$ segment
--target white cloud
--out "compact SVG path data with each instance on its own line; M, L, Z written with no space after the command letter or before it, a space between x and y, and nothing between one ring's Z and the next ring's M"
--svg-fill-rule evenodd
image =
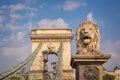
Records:
M0 23L4 21L6 19L2 16L0 16Z
M43 5L38 6L41 8L43 8Z
M11 11L9 12L14 12L20 10L25 10L23 9L33 11L37 11L37 8L31 7L27 5L19 3L19 4L6 5L2 5L0 8L3 9L7 9Z
M46 28L67 28L68 26L68 24L61 18L59 18L56 20L44 19L38 22L39 27Z
M35 14L32 10L29 14L30 18L31 17L35 16Z
M107 41L102 44L102 48L104 49L104 52L113 52L117 53L120 49L119 45L120 47L120 41L112 42L109 40Z
M120 67L120 61L119 63L120 59L120 55L117 55L120 53L109 52L107 53L111 54L111 58L108 60L109 61L105 63L104 66L107 70L113 70L116 65Z
M0 14L3 14L5 12L1 10L0 9Z
M25 40L28 39L28 35L27 37L28 32L30 32L33 27L33 24L30 22L27 23L22 25L18 25L18 23L13 20L9 21L11 22L5 24L4 27L1 23L0 26L2 32L1 35L5 35L0 40L0 46L5 46L6 45L7 47L8 44L12 46L18 45L19 47L19 44L22 44L28 41ZM10 33L6 35L4 34L7 32Z
M12 12L17 10L21 10L26 8L27 7L23 4L18 4L14 5L10 5L9 8L10 8Z
M86 4L87 3L83 2L83 0L65 0L64 3L65 4L58 4L54 7L52 8L59 10L57 9L62 9L66 11L73 11L82 6L86 6Z
M3 46L1 47L7 46L5 47L10 46L10 47L17 46L21 46L27 44L25 43L29 43L28 36L27 35L27 31L25 30L23 31L16 31L9 34L3 37L2 38L0 41L0 47Z
M80 2L72 0L67 1L69 0L65 1L65 3L63 7L64 10L70 11L74 10L79 7L80 7L81 3L80 5Z
M101 48L102 46L103 53L107 53L111 54L111 58L105 65L104 63L105 68L109 69L109 70L113 69L116 65L120 66L119 62L120 60L120 51L119 53L120 49L120 41L112 42L110 40L108 41L107 41L103 43L102 42Z
M33 29L31 28L35 28L34 27L32 22L29 22L25 24L24 23L23 28L30 31L31 30Z
M3 9L5 9L9 6L6 5L2 5L0 8Z
M6 30L13 31L19 30L18 29L18 28L15 21L13 20L12 20L8 23L7 23L4 25Z
M32 22L28 22L23 24L18 24L20 23L15 20L18 19L20 20L24 18L21 18L21 15L17 14L10 14L11 18L11 20L7 23L5 24L3 30L5 31L9 31L13 33L17 32L22 31L26 32L32 29L33 27L33 23Z
M2 29L4 27L3 24L0 24L0 28Z
M88 20L93 21L93 15L91 11L89 14L88 12L87 19Z
M23 32L18 32L16 36L18 41L24 42L25 40L24 41L25 33Z
M37 11L37 8L32 7L28 6L24 6L27 8L24 9L32 11Z
M93 15L93 13L91 12L87 14L87 20L93 21L95 23L97 23L95 19L94 21Z
M16 19L20 18L21 16L19 14L11 13L10 16L11 18Z
M7 58L10 57L14 57L12 56L17 57L19 58L16 60L20 60L20 61L27 57L29 53L30 55L31 51L31 45L30 41L31 40L25 39L29 37L26 36L27 33L23 31L21 31L16 33L14 32L11 34L7 36L6 36L3 38L2 39L0 42L0 48L1 46L0 51L2 54L2 55L6 56Z
M30 46L26 46L28 45L24 46L26 45L19 47L5 47L1 48L1 50L2 54L3 54L8 57L13 56L15 56L19 58L18 60L22 60L28 56L31 52L31 50Z

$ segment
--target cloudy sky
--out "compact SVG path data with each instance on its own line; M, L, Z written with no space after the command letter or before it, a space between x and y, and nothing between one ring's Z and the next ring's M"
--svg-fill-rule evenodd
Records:
M92 20L98 24L100 30L101 36L101 52L105 53L109 53L112 54L112 58L104 65L106 69L112 70L116 65L120 66L120 31L119 33L120 27L120 0L0 0L0 72L2 72L16 65L20 62L24 60L25 58L31 54L31 41L28 36L28 34L31 34L31 29L36 28L41 28L39 27L46 28L62 28L67 27L72 29L75 35L75 33L77 28L79 24L83 22L88 18ZM74 38L71 44L73 46L71 53L75 53L76 51L75 46L75 38Z

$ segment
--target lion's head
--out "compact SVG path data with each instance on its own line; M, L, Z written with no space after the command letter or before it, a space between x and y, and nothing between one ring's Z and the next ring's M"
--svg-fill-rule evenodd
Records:
M77 42L77 46L78 52L99 52L100 50L99 51L100 45L100 37L99 30L97 25L91 21L88 20L83 23L81 24L80 25L77 30L77 31L76 35L77 33L76 37L78 38L76 38Z

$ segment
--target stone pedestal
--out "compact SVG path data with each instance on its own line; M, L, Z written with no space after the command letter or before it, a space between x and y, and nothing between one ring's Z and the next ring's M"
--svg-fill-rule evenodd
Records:
M102 76L103 72L102 64L103 64L108 61L108 59L112 56L109 54L103 54L95 52L93 53L81 53L72 55L71 61L71 65L74 69L75 67L76 73L76 80L102 80Z

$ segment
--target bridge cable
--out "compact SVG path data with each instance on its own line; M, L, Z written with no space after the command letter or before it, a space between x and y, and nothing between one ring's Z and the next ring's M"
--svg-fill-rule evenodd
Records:
M42 43L40 43L37 47L32 54L19 64L16 66L12 68L12 69L2 73L0 76L0 80L8 80L8 78L9 78L13 75L18 72L25 66L29 63L32 63L37 55L42 46Z

